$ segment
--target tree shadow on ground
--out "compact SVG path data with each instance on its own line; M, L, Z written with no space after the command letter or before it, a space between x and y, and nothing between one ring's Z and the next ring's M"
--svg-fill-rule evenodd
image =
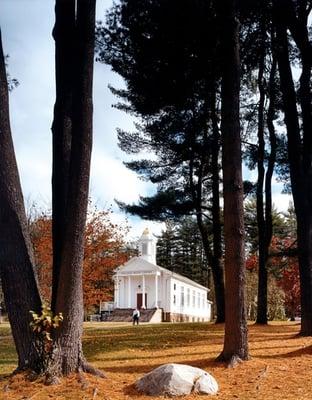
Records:
M312 345L308 345L310 346L305 346L301 348L294 351L289 352L280 354L266 355L258 355L257 358L259 358L266 359L264 358L271 359L277 359L290 358L294 358L303 356L307 355L311 356L312 354Z
M271 334L273 335L266 336L262 338L253 336L254 337L249 337L249 343L253 343L254 342L258 343L270 341L282 341L282 342L286 340L297 339L298 337L298 335L291 335L287 334L283 335L277 335Z
M148 362L148 360L153 360L166 358L167 359L176 358L179 354L176 352L172 354L160 355L153 355L155 354L149 355L139 355L135 354L132 356L127 355L123 356L119 356L107 358L108 357L102 358L98 358L95 356L92 361L98 361L103 362L105 359L105 362L115 361L136 360L136 361L145 360ZM199 356L203 354L201 352L198 352L194 353L187 353L188 357L190 357ZM216 353L216 351L213 351L209 352L205 352L205 356L214 356Z
M160 366L167 363L163 363L155 362L157 363L152 363L141 365L118 365L104 368L106 372L118 373L135 374L143 374L147 373ZM226 368L225 364L215 361L215 357L213 358L208 358L193 360L188 359L184 360L180 360L176 363L180 364L184 364L195 367L207 370L208 369L224 369Z

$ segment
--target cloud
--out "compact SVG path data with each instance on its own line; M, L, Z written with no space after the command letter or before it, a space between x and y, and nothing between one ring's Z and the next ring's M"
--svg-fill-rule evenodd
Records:
M137 241L140 237L145 229L148 228L151 233L156 236L160 234L165 228L165 223L161 223L153 221L149 221L143 220L137 217L127 216L121 213L114 212L111 216L111 221L119 225L125 225L130 226L130 231L127 236L127 240L132 241Z
M98 150L93 155L91 173L91 192L92 196L102 198L107 202L111 203L116 199L129 203L136 202L139 198L140 195L145 195L152 190L152 185L142 181L138 178L136 174L125 167L120 160L114 158L113 157Z
M292 196L288 194L284 194L280 193L279 194L275 194L273 198L273 203L275 207L276 207L278 211L286 212L288 209L293 200Z

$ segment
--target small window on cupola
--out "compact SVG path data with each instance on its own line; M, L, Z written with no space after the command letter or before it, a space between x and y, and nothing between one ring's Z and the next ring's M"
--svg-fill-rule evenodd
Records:
M142 255L148 255L148 247L147 243L142 243Z

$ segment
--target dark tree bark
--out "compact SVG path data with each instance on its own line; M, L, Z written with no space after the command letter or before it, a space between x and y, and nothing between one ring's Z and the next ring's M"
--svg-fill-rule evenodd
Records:
M9 319L18 356L18 369L35 368L38 355L34 343L33 333L30 327L31 317L30 310L40 312L41 302L33 267L34 265L33 252L29 234L23 198L14 150L9 119L9 98L4 56L0 30L0 272L3 292Z
M213 250L211 248L211 243L209 239L209 233L203 220L202 209L200 205L195 209L199 211L197 211L196 216L198 228L202 239L203 247L208 264L211 268L215 293L216 309L216 313L217 317L215 323L223 323L224 321L225 310L224 309L224 286L223 271L221 263L221 256L219 259L217 251L220 244L218 243L215 247L214 243ZM213 242L217 240L215 237L215 232L213 232ZM216 226L217 224L216 220L215 222Z
M84 234L87 210L92 140L92 119L93 113L92 94L95 22L95 0L56 0L56 23L54 31L56 42L56 76L57 96L53 127L54 164L53 177L53 202L56 221L53 228L55 259L53 295L55 313L63 313L64 321L53 333L53 341L50 346L45 346L45 354L40 353L36 346L38 338L34 337L29 324L31 320L30 309L40 313L41 302L33 269L33 258L29 235L9 124L8 92L3 52L0 48L0 216L0 257L1 277L8 311L18 354L20 368L29 368L41 373L45 373L50 383L55 382L56 376L65 375L82 370L104 376L100 372L88 365L83 356L81 343L83 315L82 274L84 243Z
M218 124L216 105L216 90L213 90L212 94L211 109L212 135L212 155L211 159L212 177L212 214L213 236L213 258L212 262L214 275L215 294L217 307L217 314L216 323L223 323L225 320L225 299L224 276L223 267L221 263L222 253L222 234L221 227L220 204L220 193L219 195L220 188L219 167L220 145L220 136Z
M311 116L310 57L298 41L298 47L301 53L302 71L300 82L300 97L302 113L302 126L303 138L301 138L296 100L296 93L293 81L289 55L287 29L289 25L296 41L298 40L293 26L289 22L289 8L282 1L274 0L273 16L276 29L277 55L284 109L285 121L287 129L289 162L292 190L297 221L298 254L299 262L301 297L301 335L312 336L312 161Z
M279 7L280 12L284 23L290 31L293 38L301 54L304 63L312 64L312 47L311 43L309 39L308 24L308 18L310 13L312 9L312 3L308 0L275 0L274 3L275 7Z
M213 128L213 136L211 149L207 131L204 135L204 143L201 156L200 165L195 175L194 170L194 163L195 159L194 152L190 157L190 175L189 179L192 197L194 203L198 228L202 239L203 249L212 273L214 287L215 291L216 313L216 323L223 323L225 319L224 288L224 282L223 269L221 263L222 250L221 247L222 240L221 233L220 210L219 187L219 152L220 144L219 131L216 119L215 100L215 89L211 94L210 106L211 120ZM212 188L212 234L213 238L211 243L207 227L203 219L203 200L204 180L207 178L203 170L204 166L208 164L207 158L210 158L210 152L211 154ZM191 138L192 147L195 147L195 131Z
M219 13L220 17L222 52L223 60L221 97L222 101L221 124L222 146L223 151L222 156L224 203L224 232L225 254L225 281L226 285L225 300L225 329L224 348L218 360L226 361L233 365L238 361L248 359L247 325L245 303L245 265L244 242L243 195L241 149L239 107L240 79L239 38L239 23L237 17L236 2L232 0L225 0L220 3Z
M56 154L55 161L55 171L60 171L64 167L69 174L62 179L59 175L56 179L60 178L62 184L54 186L54 197L56 206L65 205L65 211L58 214L59 220L57 224L63 229L63 233L58 238L58 229L53 230L54 242L61 241L58 248L62 252L58 255L56 269L52 272L58 275L54 280L57 284L54 288L55 312L63 314L64 320L59 329L55 330L53 354L48 372L52 382L58 375L65 375L82 370L90 372L97 372L85 362L82 351L83 296L82 287L82 277L85 225L87 212L92 138L92 118L93 114L92 95L94 48L95 10L95 0L78 0L76 13L74 35L69 35L70 39L56 58L59 67L56 84L58 88L57 92L63 102L58 110L59 105L57 100L53 134L55 143L60 146L60 154ZM75 11L75 5L72 1L70 11L66 0L58 0L56 10L56 26L60 31L55 30L53 34L62 31L62 24L72 20L72 16ZM67 61L66 49L72 49L75 66L71 72L73 77L70 81L67 69L62 70L62 63ZM65 79L68 86L62 87Z
M275 55L273 54L272 66L271 67L269 82L269 104L267 116L267 123L269 134L270 150L267 169L265 177L265 222L266 220L265 237L266 242L265 251L266 251L265 256L268 263L269 258L269 248L271 243L273 231L272 208L272 178L276 161L277 143L275 129L273 122L275 118L276 108L276 76L277 68Z
M53 36L55 40L55 58L56 80L56 100L54 110L54 118L52 126L53 142L52 199L53 263L53 276L52 291L51 308L55 313L56 297L60 268L64 229L65 214L68 191L72 125L72 91L74 84L74 73L76 66L75 41L75 0L57 0L55 6L56 20L53 32Z
M265 152L264 127L265 92L264 85L265 44L265 27L262 25L262 44L260 50L260 57L258 75L258 86L260 95L258 109L258 154L257 165L258 175L256 195L257 213L258 241L259 260L258 263L259 268L258 273L258 302L256 323L263 324L267 324L267 268L266 264L267 260L266 255L266 240L265 236L266 232L266 223L264 213L264 201L263 196L265 172L264 162Z
M270 150L268 161L267 171L263 177L264 181L265 201L263 219L264 225L261 230L261 237L264 243L260 242L260 228L259 231L259 272L258 295L258 303L257 318L256 322L259 324L267 324L267 283L268 275L267 268L269 260L269 250L272 238L273 227L272 212L272 179L276 158L277 144L275 130L273 120L274 122L276 107L276 86L275 82L276 74L276 58L273 56L269 82L269 106L267 116L267 124L269 132ZM261 249L261 258L260 255L260 247ZM264 147L263 149L263 157L264 155Z

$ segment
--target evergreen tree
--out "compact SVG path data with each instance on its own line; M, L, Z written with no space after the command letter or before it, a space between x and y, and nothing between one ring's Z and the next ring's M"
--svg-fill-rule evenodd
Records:
M166 268L172 271L183 275L205 286L209 286L208 277L208 264L204 253L199 230L196 222L193 218L187 217L175 223L167 223L166 231L162 231L161 235L158 237L157 252L157 263L161 266Z
M301 295L301 335L312 335L312 222L312 147L311 132L312 122L311 99L311 52L312 48L309 36L308 18L311 11L311 5L309 1L288 1L273 0L273 19L276 37L276 54L281 84L280 89L282 94L285 123L287 130L288 150L291 184L297 221L297 229L299 260ZM301 69L301 75L299 81L299 89L297 93L291 68L293 57L290 45L288 29L296 45L297 54ZM297 97L299 101L301 112L299 116Z
M127 163L127 166L158 186L158 192L154 197L142 198L139 205L118 204L125 210L147 218L160 220L194 214L196 218L207 259L212 269L214 280L218 313L217 323L224 321L224 292L223 273L221 263L221 236L219 186L219 157L220 137L218 123L217 93L219 73L215 62L217 50L217 45L213 2L198 1L194 3L187 0L177 2L157 1L153 2L141 0L139 4L128 0L114 6L108 15L107 28L100 27L98 31L98 41L105 40L97 51L101 60L110 64L114 70L124 78L127 86L126 90L112 90L122 101L117 107L142 118L136 133L119 132L119 141L122 149L129 153L136 153L143 150L155 153L158 157L152 161L144 160ZM214 238L210 241L205 222L207 214L211 216L213 223ZM173 27L171 17L179 10L178 17ZM185 28L186 24L190 28L186 36Z

